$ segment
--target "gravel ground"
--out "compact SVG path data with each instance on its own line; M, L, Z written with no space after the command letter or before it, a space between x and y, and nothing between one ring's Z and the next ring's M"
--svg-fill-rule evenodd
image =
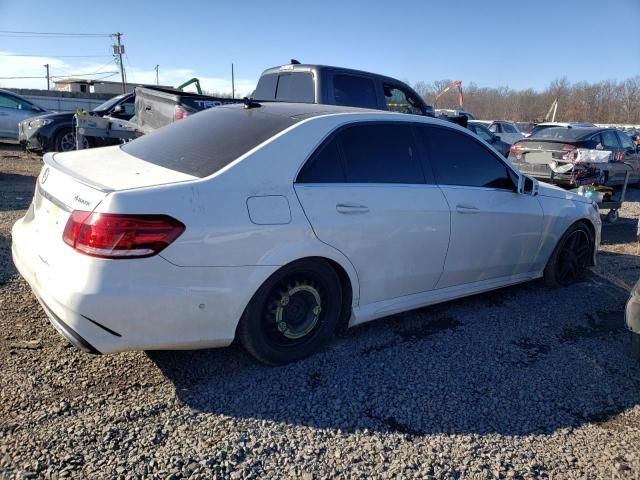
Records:
M623 309L630 289L640 274L640 257L636 256L635 223L640 213L640 191L632 191L618 224L604 226L600 263L584 282L566 289L549 290L539 281L415 311L350 330L321 353L296 364L271 369L257 364L238 348L189 352L139 352L95 357L70 348L48 322L25 282L17 275L10 257L10 228L28 206L41 161L0 144L0 478L302 478L640 478L640 363L630 357L630 339L623 327Z

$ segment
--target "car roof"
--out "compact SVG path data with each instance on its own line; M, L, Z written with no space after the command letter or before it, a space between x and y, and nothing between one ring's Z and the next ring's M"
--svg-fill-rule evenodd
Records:
M377 77L394 83L409 86L405 83L395 78L373 72L365 71L342 67L318 64L286 64L284 65L271 67L263 71L262 75L284 72L299 71L337 70L345 73L357 75L364 75Z

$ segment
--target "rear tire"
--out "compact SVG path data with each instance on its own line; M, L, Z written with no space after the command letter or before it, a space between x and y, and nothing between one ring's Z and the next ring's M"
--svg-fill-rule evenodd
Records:
M328 263L322 260L307 259L294 262L284 267L272 275L256 292L246 308L238 327L238 339L247 351L260 362L270 365L286 364L307 357L318 351L333 334L340 319L342 300L342 291L338 275Z
M560 239L551 256L544 271L544 279L547 286L553 287L568 286L580 280L591 263L591 258L593 254L594 239L590 229L580 222L571 226Z

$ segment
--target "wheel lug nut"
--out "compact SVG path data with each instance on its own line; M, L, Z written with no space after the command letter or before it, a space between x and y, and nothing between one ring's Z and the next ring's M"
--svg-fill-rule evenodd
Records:
M286 295L282 297L280 302L281 306L285 306L289 304L290 298L288 295Z
M285 332L288 330L288 325L284 322L279 322L277 326L279 331L284 333Z
M313 314L317 316L318 315L319 315L321 311L321 308L318 304L317 306L313 308Z

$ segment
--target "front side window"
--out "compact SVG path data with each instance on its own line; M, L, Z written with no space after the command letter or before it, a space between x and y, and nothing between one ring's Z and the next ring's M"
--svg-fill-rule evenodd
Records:
M402 113L421 115L423 113L419 102L415 96L401 88L390 84L384 84L383 87L385 98L386 107L390 111Z
M311 103L315 102L314 86L312 74L309 72L289 72L279 74L276 92L275 99L281 101Z
M424 175L414 140L411 124L395 123L397 124L370 124L351 126L341 131L338 136L343 150L346 180L351 183L382 183L415 184L425 183Z
M626 133L619 131L617 131L621 143L624 150L628 150L635 151L635 147L633 141Z
M490 142L493 140L493 136L489 130L485 127L480 125L471 125L468 127L484 140L488 142Z
M420 126L419 131L425 136L430 149L430 162L433 168L436 181L442 185L451 185L516 190L516 181L515 174L505 164L486 148L471 136L448 128L425 126Z
M365 108L377 108L377 101L374 82L369 78L354 75L340 74L336 74L333 78L333 92L336 105L349 106Z
M620 148L616 134L613 130L604 130L601 134L604 150L616 150Z
M0 107L13 109L17 109L19 108L19 104L17 100L13 97L6 95L0 94Z
M134 115L135 113L135 103L129 102L122 104L123 112L124 114L129 115Z

